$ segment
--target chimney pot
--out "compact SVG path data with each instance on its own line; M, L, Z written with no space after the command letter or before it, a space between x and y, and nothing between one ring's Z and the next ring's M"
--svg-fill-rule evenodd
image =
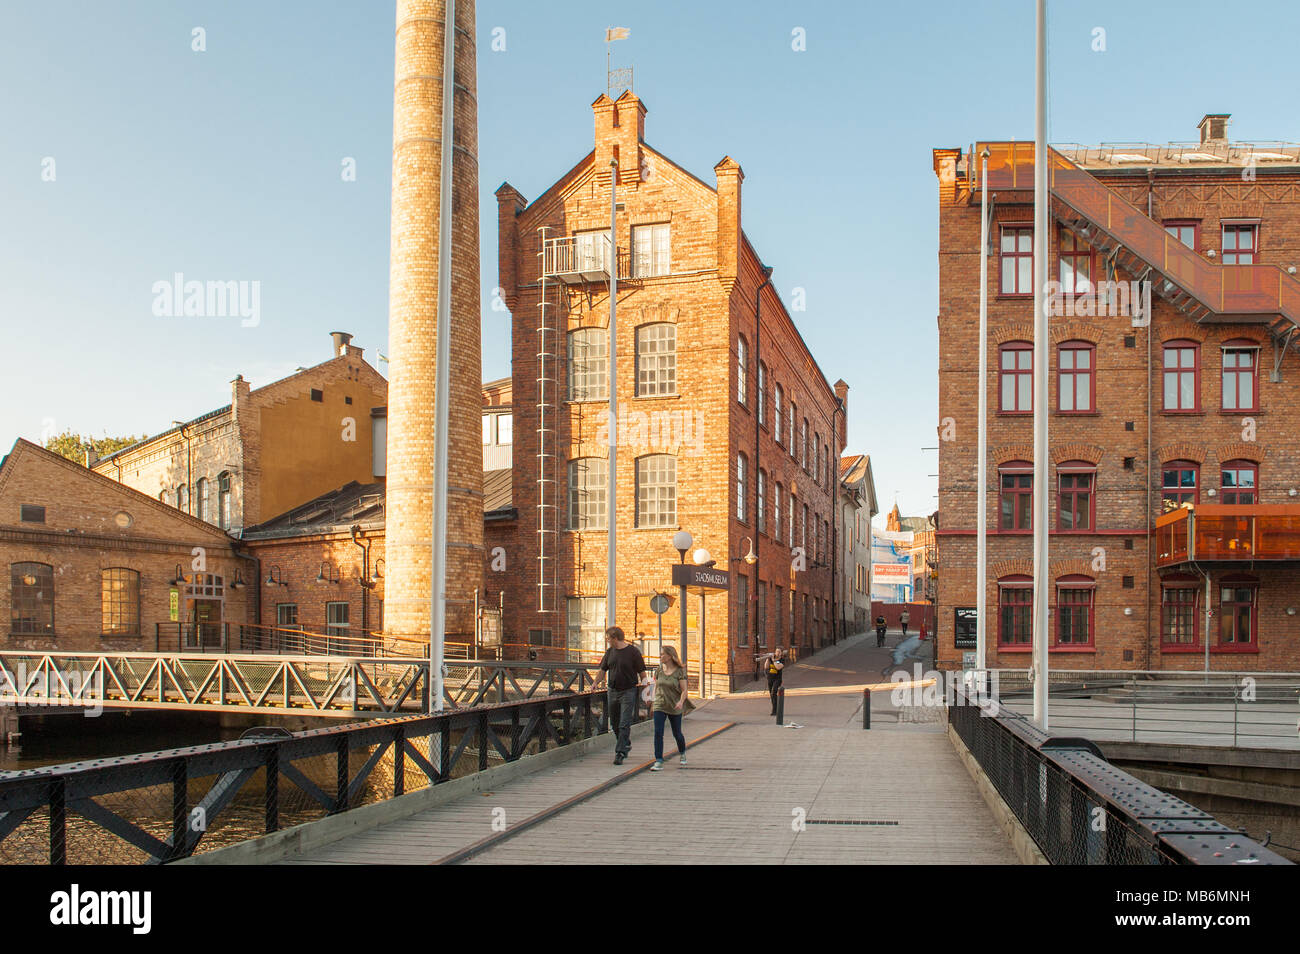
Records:
M1228 138L1227 127L1231 114L1206 114L1198 125L1200 132L1200 140L1201 144L1213 142L1226 142Z
M334 331L331 336L333 347L333 356L338 357L345 353L346 346L349 344L353 336L349 333Z

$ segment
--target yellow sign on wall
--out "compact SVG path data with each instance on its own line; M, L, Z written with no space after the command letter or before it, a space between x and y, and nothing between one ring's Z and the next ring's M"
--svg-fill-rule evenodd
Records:
M174 588L170 590L169 605L169 617L171 621L178 621L179 617L179 593L178 589Z

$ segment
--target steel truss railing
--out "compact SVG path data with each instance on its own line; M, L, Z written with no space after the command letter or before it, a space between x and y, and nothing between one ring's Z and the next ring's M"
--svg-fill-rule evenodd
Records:
M607 728L605 693L594 691L448 712L440 715L391 718L315 730L0 774L0 863L164 863L434 785L598 734Z
M354 658L338 656L283 656L145 653L55 653L0 651L0 702L10 705L204 710L213 708L246 712L290 711L327 716L347 716L359 713L394 714L427 710L428 661L409 657ZM589 689L596 666L578 663L448 661L444 686L445 703L453 709Z
M1293 863L1214 819L1211 815L1134 777L1108 763L1093 742L1080 738L1049 736L1028 720L1002 707L980 706L959 683L950 697L957 701L948 707L949 722L995 789L1050 863L1081 865L1148 865L1289 864Z

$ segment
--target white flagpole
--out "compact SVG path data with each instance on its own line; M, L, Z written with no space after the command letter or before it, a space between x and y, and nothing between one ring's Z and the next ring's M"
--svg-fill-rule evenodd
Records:
M1032 657L1034 720L1043 731L1048 731L1048 672L1049 618L1048 539L1049 499L1047 377L1048 355L1048 324L1045 306L1048 252L1048 217L1046 122L1046 0L1036 0L1036 63L1033 284L1034 288L1033 425L1034 476L1033 497L1033 600Z
M616 312L617 290L617 237L616 228L618 163L612 159L610 164L611 186L610 227L607 265L609 273L608 386L608 429L607 556L606 627L616 626L617 592L616 573L617 538L616 528L618 410L616 362L617 347Z
M977 600L976 616L977 661L976 670L982 675L987 665L986 653L987 569L987 398L988 377L987 348L988 329L987 306L989 223L987 176L989 150L985 148L981 155L981 243L980 276L978 416L977 507Z

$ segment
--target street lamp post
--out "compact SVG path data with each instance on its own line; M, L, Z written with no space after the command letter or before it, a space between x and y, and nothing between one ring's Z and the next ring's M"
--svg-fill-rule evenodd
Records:
M686 605L687 589L683 582L679 587L680 645L683 669L689 674L687 655L687 609ZM687 552L693 544L693 537L689 531L679 529L675 534L672 541L673 547L679 551L680 563L685 564ZM701 668L704 661L701 657Z

